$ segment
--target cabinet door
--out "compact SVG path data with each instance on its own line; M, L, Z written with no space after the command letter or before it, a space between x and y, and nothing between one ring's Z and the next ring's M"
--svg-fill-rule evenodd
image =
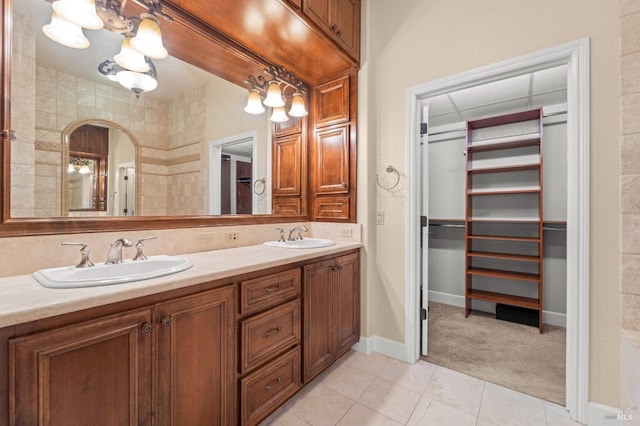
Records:
M336 40L354 59L359 60L360 44L360 0L334 0L335 4L334 23L335 27Z
M10 341L10 364L11 368L10 399L12 405L11 425L89 425L98 423L108 425L151 425L151 311L146 309L87 322Z
M326 129L316 132L315 159L315 165L312 178L314 183L314 189L317 194L328 194L349 193L349 170L350 166L349 149L349 125L342 125Z
M304 346L303 379L306 383L330 365L335 360L335 350L333 324L334 302L333 270L334 266L334 260L329 260L304 267L303 314L304 312Z
M156 378L157 382L156 425L203 425L207 424L230 425L235 424L235 398L234 383L235 359L234 286L229 286L157 305L157 312L160 325L157 335L158 347Z
M360 335L360 269L359 254L355 253L350 255L340 257L336 259L335 280L335 313L336 351L336 355L339 356L350 349L354 344L358 342Z
M333 24L331 21L331 12L333 0L303 0L303 12L324 30L329 33L333 33L331 27Z
M273 152L273 196L289 196L301 194L301 160L302 140L299 134L278 138L274 141Z
M316 127L324 127L350 121L350 93L351 89L349 75L321 85L316 88Z

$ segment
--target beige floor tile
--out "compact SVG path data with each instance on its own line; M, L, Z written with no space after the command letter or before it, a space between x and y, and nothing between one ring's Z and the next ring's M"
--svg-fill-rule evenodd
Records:
M364 371L354 368L346 363L340 363L330 370L326 376L321 379L323 385L340 393L353 400L357 400L371 384L375 380L375 376Z
M475 426L496 426L496 425L487 421L480 419L479 418Z
M410 416L417 404L420 398L420 394L411 391L380 378L378 378L372 383L360 398L358 402L370 408L375 411L403 424L407 422Z
M544 408L545 401L539 398L522 393L490 382L486 382L484 390L487 392L492 392L498 395L508 398L513 399L540 407Z
M425 390L424 395L431 399L439 401L476 417L479 411L485 382L481 380L441 367L437 367Z
M360 404L356 403L342 419L338 424L338 426L401 426L401 424Z
M261 423L260 422L260 426L308 426L309 424L290 412L284 411L277 411L270 416Z
M378 376L391 360L391 358L385 356L374 352L368 355L354 351L349 351L343 358L341 362L350 366L366 372L375 376Z
M432 401L425 410L419 410L418 406L406 426L475 426L477 419L476 417L438 401Z
M379 377L403 387L409 390L422 394L426 388L430 379L437 367L434 365L423 361L419 361L414 364L410 364L395 360L391 360L380 374Z
M504 393L498 393L488 390L484 392L480 409L479 418L486 420L498 426L546 426L544 405L528 402L521 396L507 395Z
M545 401L544 404L545 410L546 422L547 426L580 426L580 424L571 420L568 412L565 407Z
M354 401L335 391L319 384L300 394L291 404L290 409L291 413L312 425L325 426L334 426L344 416L354 403Z

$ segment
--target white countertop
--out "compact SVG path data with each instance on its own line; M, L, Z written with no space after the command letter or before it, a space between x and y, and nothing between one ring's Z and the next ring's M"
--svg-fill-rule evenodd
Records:
M177 256L188 258L193 264L192 268L172 275L136 282L95 287L71 289L52 289L43 287L30 275L23 275L0 278L0 328L81 310L140 297L210 281L232 277L245 273L333 254L362 247L362 243L344 242L337 241L335 246L311 249L288 249L258 245L187 254Z

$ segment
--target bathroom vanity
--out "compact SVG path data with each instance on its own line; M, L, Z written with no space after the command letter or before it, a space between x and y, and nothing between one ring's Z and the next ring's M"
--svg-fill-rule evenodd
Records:
M339 242L333 246L314 249L294 250L262 246L252 246L198 253L189 255L194 267L174 275L126 284L78 289L50 289L43 287L28 275L0 279L0 343L0 395L7 395L0 402L0 424L107 424L154 425L257 424L358 342L360 331L360 243Z

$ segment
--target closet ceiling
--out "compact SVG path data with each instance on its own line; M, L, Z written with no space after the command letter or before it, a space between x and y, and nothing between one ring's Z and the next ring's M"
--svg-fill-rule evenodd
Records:
M461 90L444 94L427 99L429 106L429 127L434 127L453 124L514 111L519 111L544 106L566 103L567 89L567 66L563 65L538 71Z

